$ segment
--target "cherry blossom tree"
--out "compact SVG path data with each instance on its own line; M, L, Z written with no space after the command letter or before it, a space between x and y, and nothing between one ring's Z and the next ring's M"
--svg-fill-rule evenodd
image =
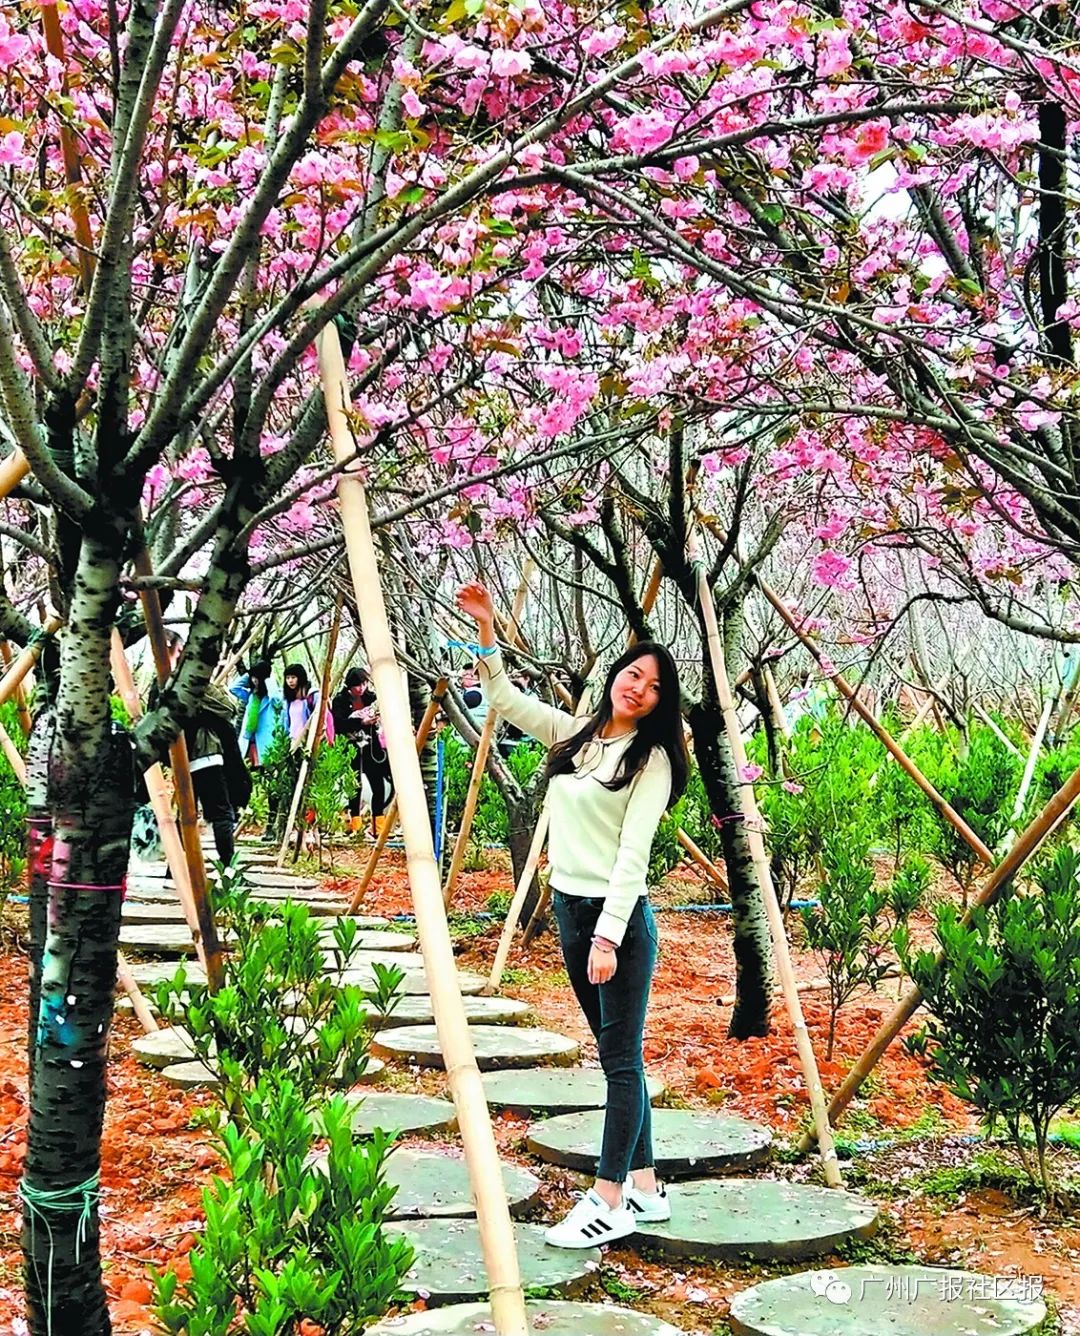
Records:
M765 442L764 477L833 501L811 562L818 585L841 590L867 543L888 545L902 504L919 505L912 542L931 529L956 534L960 553L934 549L940 577L985 592L988 608L1015 617L1011 588L1064 582L1077 537L1068 155L1078 95L1071 17L1053 6L882 2L621 6L617 13L576 3L257 0L244 6L177 0L74 0L62 9L25 2L1 14L0 388L5 449L20 451L33 471L7 502L0 539L11 554L0 631L19 645L39 635L30 612L45 595L63 621L34 748L36 999L27 1191L52 1228L26 1230L31 1330L109 1330L100 1273L96 1185L120 899L130 828L133 752L109 719L109 640L115 625L132 637L132 595L146 586L195 596L184 655L134 736L138 766L159 758L199 702L242 594L334 551L332 484L311 345L331 319L348 341L356 442L382 529L447 500L438 522L416 522L416 550L464 547L540 521L544 471L577 461L557 501L563 522L593 524L622 455L670 438L675 421L713 423L717 485L737 497L745 461ZM677 585L680 552L664 563Z

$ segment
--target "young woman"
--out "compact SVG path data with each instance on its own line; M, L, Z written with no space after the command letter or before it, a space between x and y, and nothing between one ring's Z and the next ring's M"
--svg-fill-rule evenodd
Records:
M366 672L360 668L352 668L347 673L344 687L332 700L332 715L335 732L352 738L356 744L353 767L358 779L362 776L367 778L372 794L371 806L374 831L378 835L392 792L392 780L387 750L381 741L376 697ZM362 802L360 786L350 804L350 829L355 832L362 828L361 808Z
M479 626L479 664L490 708L548 747L550 880L562 951L569 978L597 1044L607 1083L607 1102L598 1171L594 1186L547 1235L548 1243L565 1248L591 1247L632 1234L636 1222L670 1219L670 1203L656 1179L643 1060L644 1021L658 946L656 926L647 898L646 876L652 842L662 816L684 791L689 769L683 733L677 670L666 648L640 641L611 665L596 712L582 720L518 691L509 681L496 646L492 599L484 586L474 583L460 588L456 605Z
M245 759L251 768L259 768L272 743L281 716L282 702L272 678L270 665L263 660L252 665L246 674L230 687L230 692L242 702L243 714L239 734L239 742Z
M306 669L300 663L286 664L283 677L284 721L293 749L301 744L310 719L318 705L318 695L312 690Z

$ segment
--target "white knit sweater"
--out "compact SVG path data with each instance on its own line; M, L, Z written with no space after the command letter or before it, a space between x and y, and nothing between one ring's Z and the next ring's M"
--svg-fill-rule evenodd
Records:
M647 894L646 878L652 842L670 796L672 778L669 758L662 747L654 747L643 770L626 787L613 792L602 784L613 777L633 731L620 737L589 742L576 756L574 773L554 777L549 786L548 806L550 821L548 848L552 887L568 895L604 899L604 904L595 933L619 945L638 899ZM575 734L584 721L517 690L507 676L498 651L477 661L490 708L549 748Z

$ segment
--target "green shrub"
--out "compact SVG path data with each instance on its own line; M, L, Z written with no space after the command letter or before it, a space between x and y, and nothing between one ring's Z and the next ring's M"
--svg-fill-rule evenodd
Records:
M924 772L942 796L990 849L1000 842L1009 829L1011 814L1023 767L1023 761L1007 749L989 727L972 726L969 730L967 750L959 757L942 747L936 764L926 767ZM935 829L929 849L951 873L967 898L978 859L968 843L958 834L953 826L935 813Z
M924 1034L934 1077L980 1110L990 1130L1005 1127L1032 1182L1052 1197L1054 1190L1047 1153L1050 1120L1080 1094L1080 852L1062 846L1036 873L1039 892L1024 896L1013 887L990 908L975 908L969 928L963 925L954 905L938 907L936 934L943 958L927 950L912 952L906 930L899 930L896 941L905 967L926 998L931 1014ZM1025 1131L1030 1127L1036 1156L1032 1161Z
M818 893L819 905L801 910L808 946L819 957L829 984L830 1019L825 1059L832 1060L839 1011L861 986L876 989L889 970L889 927L884 915L889 899L889 890L875 886L874 868L869 855L869 832L865 826L861 832L853 828L827 837L822 852L823 879Z
M157 991L158 1007L171 1021L183 1017L198 1055L220 1073L216 1140L227 1171L202 1192L206 1224L200 1243L190 1253L191 1277L181 1283L174 1272L151 1272L156 1292L154 1309L162 1329L177 1336L226 1336L241 1329L256 1336L295 1336L306 1317L334 1336L359 1333L385 1312L413 1258L406 1242L385 1235L382 1226L395 1190L383 1183L382 1166L394 1138L381 1132L360 1139L353 1134L354 1103L329 1089L351 1084L365 1071L370 1034L361 990L335 986L329 976L319 926L306 907L286 902L278 907L252 902L236 870L224 870L216 903L236 945L225 958L225 985L215 994L187 982L184 970ZM375 1003L384 1010L391 1006L400 971L376 967ZM332 929L333 949L347 958L356 942L355 923L338 921ZM327 1147L323 1163L313 1158L320 1142Z
M444 766L447 825L450 830L460 829L472 769L474 752L456 733L448 729L444 733ZM472 828L473 836L478 843L506 846L508 840L509 824L505 803L490 775L485 773L481 781ZM520 785L525 789L532 783L547 753L539 742L525 741L518 744L503 761Z
M344 812L359 788L359 781L353 766L355 745L348 737L340 736L331 744L321 744L309 773L304 800L306 809L314 812L316 826L323 835L331 836L342 828Z

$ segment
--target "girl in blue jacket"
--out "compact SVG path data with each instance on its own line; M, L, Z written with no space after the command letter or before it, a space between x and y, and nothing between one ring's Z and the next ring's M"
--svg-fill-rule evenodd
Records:
M255 664L229 689L243 704L243 713L239 733L240 748L250 767L257 768L261 765L274 739L282 714L282 701L276 684L272 681L270 665L261 660Z

